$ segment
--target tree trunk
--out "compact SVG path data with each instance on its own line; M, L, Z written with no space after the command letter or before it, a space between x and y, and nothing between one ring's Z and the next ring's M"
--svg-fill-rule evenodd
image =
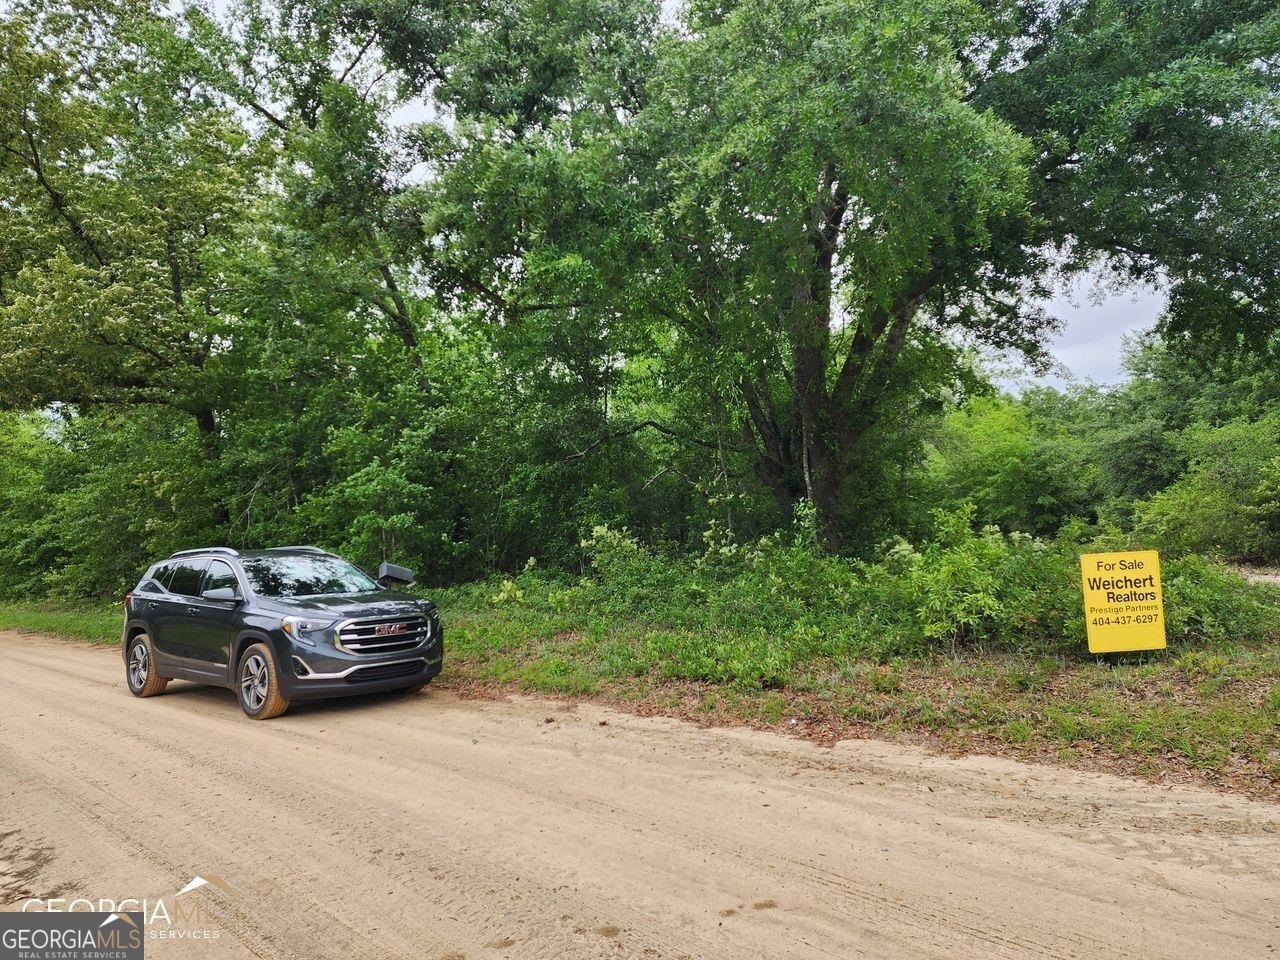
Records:
M815 534L820 548L833 553L839 552L843 544L843 533L840 527L840 507L848 474L842 474L834 468L835 464L821 460L812 471L812 482L810 497L815 513Z
M842 357L833 347L832 320L837 248L850 199L835 167L828 165L820 174L813 199L805 215L802 247L796 252L800 267L792 282L790 300L783 321L789 353L785 381L779 381L780 368L758 367L753 376L744 376L739 385L748 414L742 432L755 451L755 471L789 515L802 497L812 503L816 516L816 538L823 549L838 552L844 541L840 518L850 483L865 464L860 450L893 383L893 371L905 347L911 323L925 295L937 286L942 276L936 263L927 264L914 276L905 277L896 301L888 306L868 306L864 315L850 318Z
M194 414L201 445L207 461L216 462L220 457L219 428L214 410L209 407L199 407ZM230 522L230 511L225 501L219 499L214 508L214 520L220 527L226 527Z
M842 506L863 462L859 451L867 434L877 422L885 396L893 385L893 370L907 343L910 326L923 295L938 282L937 272L929 270L910 285L893 309L879 309L861 321L843 359L832 356L829 349L793 348L792 372L787 381L786 415L781 415L774 401L774 386L763 369L739 385L749 414L743 431L756 450L755 471L789 515L803 498L811 503L816 515L816 541L825 550L838 553L845 541L841 523ZM808 303L809 336L816 340L829 332L830 314L829 264L819 260L816 267L829 273L805 289L822 293ZM841 361L832 387L827 388L827 371Z

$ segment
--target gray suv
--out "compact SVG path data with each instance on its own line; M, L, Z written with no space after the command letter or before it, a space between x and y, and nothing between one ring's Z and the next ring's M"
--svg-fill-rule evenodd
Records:
M442 670L443 634L437 609L431 601L392 589L392 584L412 585L412 571L384 563L376 580L346 560L314 547L295 546L249 551L218 547L181 551L152 566L125 599L126 613L121 645L129 688L135 696L148 697L162 693L170 679L178 678L234 689L245 713L258 720L281 715L293 701L393 690L418 691Z

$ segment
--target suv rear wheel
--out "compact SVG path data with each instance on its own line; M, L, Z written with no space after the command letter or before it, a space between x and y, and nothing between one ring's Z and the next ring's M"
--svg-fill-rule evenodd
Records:
M290 701L284 698L280 691L279 675L273 653L267 644L259 642L248 647L242 655L238 675L238 692L241 705L245 713L252 718L262 720L276 717L284 713L290 706Z
M129 640L128 655L126 661L126 679L130 690L136 697L149 697L163 693L170 679L161 676L155 671L151 639L146 633L141 633Z

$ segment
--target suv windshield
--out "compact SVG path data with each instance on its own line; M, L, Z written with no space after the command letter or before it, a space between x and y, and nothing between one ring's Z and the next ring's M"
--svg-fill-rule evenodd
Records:
M339 557L316 554L242 558L241 565L254 591L261 596L274 597L295 597L365 592L378 589L377 583L353 565Z

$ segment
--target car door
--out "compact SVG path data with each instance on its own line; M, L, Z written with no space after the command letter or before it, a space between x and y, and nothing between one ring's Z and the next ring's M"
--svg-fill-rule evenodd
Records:
M136 602L137 615L145 622L148 633L151 637L156 650L161 652L159 624L165 615L165 608L170 599L167 589L176 564L168 563L157 567L149 578L143 580L133 591Z
M240 601L221 601L208 599L204 595L207 591L219 588L232 588L238 597L244 597L244 591L233 568L226 561L215 558L210 560L204 573L199 597L190 604L197 612L190 616L187 627L188 643L193 661L192 668L210 672L220 680L227 678L227 666L234 637L236 613Z
M205 558L193 558L177 561L168 586L168 594L159 604L153 615L153 624L157 635L152 638L160 651L183 667L197 666L192 645L192 629L198 610L196 606L202 578L209 561Z

